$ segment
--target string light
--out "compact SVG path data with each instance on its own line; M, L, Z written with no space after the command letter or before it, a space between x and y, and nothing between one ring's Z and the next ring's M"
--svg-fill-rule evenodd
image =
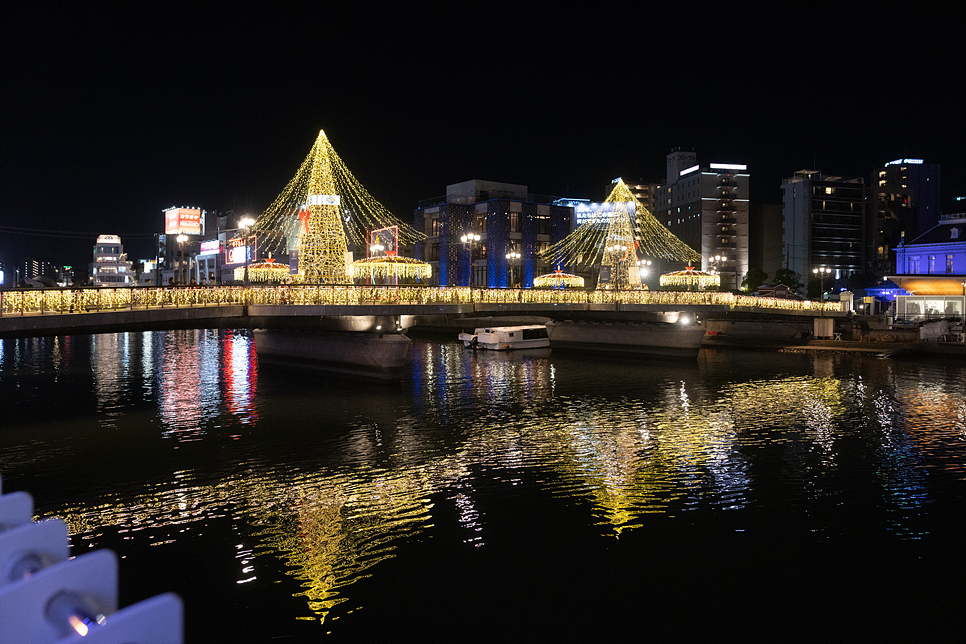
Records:
M270 259L260 261L256 262L249 265L248 269L250 281L259 282L271 282L282 283L288 281L291 276L288 264L279 264ZM238 267L234 269L234 279L238 281L242 281L244 277L244 267Z
M350 278L363 278L368 277L377 278L429 279L432 275L432 268L429 264L413 258L394 256L381 256L361 259L349 265L347 273Z
M685 305L713 305L722 307L806 311L842 311L841 303L837 301L820 302L759 297L712 291L584 290L580 288L548 289L473 289L466 287L409 285L371 285L361 286L343 285L275 285L243 287L237 286L89 288L77 289L32 289L0 291L0 315L11 316L32 313L81 313L89 311L131 310L161 307L250 304L275 305L279 304L336 305L415 303L422 304L501 303L563 303Z
M622 179L617 179L612 191L600 208L572 233L542 254L550 262L559 266L593 266L598 264L611 267L612 283L620 287L635 287L640 284L640 276L636 268L638 255L671 261L698 263L701 259L701 255L666 229L636 198ZM635 224L632 230L631 219L633 210ZM607 220L606 228L599 222Z
M699 290L707 290L710 286L716 289L720 287L720 276L709 272L695 270L689 266L686 270L668 273L660 276L660 285L663 287L669 286L678 287L682 287L690 289L695 288Z
M583 277L578 276L557 271L557 272L536 277L533 281L534 288L564 288L568 287L575 288L584 288L584 281Z
M363 248L367 245L366 230L399 225L400 244L411 245L424 238L424 234L393 216L391 212L371 196L343 163L321 129L311 150L292 179L272 204L256 219L255 232L263 237L266 249L285 255L293 245L298 249L299 272L294 281L302 283L344 283L348 277L346 257L349 243Z

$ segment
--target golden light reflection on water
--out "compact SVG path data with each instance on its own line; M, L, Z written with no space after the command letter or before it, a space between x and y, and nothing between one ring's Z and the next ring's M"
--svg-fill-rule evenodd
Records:
M762 450L781 455L784 481L801 486L800 498L788 502L806 504L830 493L828 474L840 467L840 442L873 433L876 475L896 533L911 539L922 535L914 526L916 509L929 500L921 463L926 460L963 478L963 447L950 449L950 438L966 437L966 402L949 388L885 372L874 381L838 372L829 360L813 373L707 385L698 373L666 379L644 396L585 393L571 363L563 370L551 355L474 354L452 344L423 343L415 353L421 366L404 414L365 418L339 448L346 465L304 469L267 466L252 458L234 464L226 475L213 477L201 463L174 473L169 481L133 492L118 492L88 503L69 502L47 514L64 516L74 537L94 545L114 533L162 547L201 532L210 520L230 520L249 527L235 545L236 585L256 584L272 559L297 581L308 613L299 617L326 620L350 598L352 584L379 569L376 565L396 555L402 543L438 526L444 502L466 548L486 548L488 518L479 501L482 493L537 485L556 497L590 501L587 522L599 526L603 535L616 538L644 525L650 516L697 511L740 512L761 498L753 463ZM254 424L264 416L255 403L257 364L248 337L171 336L160 349L160 402L164 436L184 440L203 440L218 403L242 423ZM121 401L109 382L126 376L108 361L94 377L102 409ZM32 449L23 446L19 455L28 460ZM428 429L443 426L442 439ZM221 394L210 388L221 381ZM184 352L185 343L199 350Z

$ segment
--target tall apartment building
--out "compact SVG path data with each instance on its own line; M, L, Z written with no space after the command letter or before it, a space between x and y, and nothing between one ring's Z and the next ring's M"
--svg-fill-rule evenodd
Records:
M667 181L655 189L653 215L674 234L702 255L702 270L716 270L721 273L723 287L738 288L749 267L749 175L746 165L715 163L704 165L698 164L696 153L676 149L667 156ZM716 262L715 257L725 258Z
M940 217L940 166L936 164L925 164L922 159L903 158L891 161L874 171L871 177L866 237L867 241L866 255L874 272L879 276L896 272L896 258L893 250L901 243L910 241L936 226Z
M527 186L480 180L470 180L447 186L446 196L423 201L414 212L414 225L427 235L427 240L416 248L416 256L433 266L433 283L441 285L469 285L491 287L532 286L534 277L551 271L552 267L538 255L573 230L573 207L551 203L555 199L529 194ZM460 238L469 233L480 235L480 240L465 244Z
M782 181L783 199L783 243L786 267L806 278L812 274L812 269L821 266L831 268L835 279L863 271L865 264L865 231L864 220L866 189L863 178L848 178L825 175L816 170L801 170Z

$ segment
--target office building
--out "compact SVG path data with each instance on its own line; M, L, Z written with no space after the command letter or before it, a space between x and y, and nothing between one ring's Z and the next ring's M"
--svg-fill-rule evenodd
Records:
M432 283L439 285L472 285L478 287L532 287L534 277L549 272L554 268L539 255L552 244L566 237L573 230L573 207L553 203L554 198L530 194L526 185L479 180L471 180L447 186L446 196L422 201L414 213L414 227L425 232L427 239L416 247L416 257L433 265Z
M749 174L745 164L710 163L704 166L698 163L696 153L675 149L667 157L667 182L655 188L653 215L671 232L702 255L702 270L720 272L723 288L729 289L738 288L749 267Z
M877 277L897 271L896 259L892 249L902 243L916 238L938 224L940 213L940 166L936 164L927 164L921 159L904 158L891 161L873 172L869 193L869 211L866 236L867 242L866 255L873 271Z
M865 235L864 216L866 187L863 179L826 175L816 170L801 170L782 181L783 201L783 239L785 266L799 275L806 281L815 267L829 267L833 279L845 278L864 270L864 245Z

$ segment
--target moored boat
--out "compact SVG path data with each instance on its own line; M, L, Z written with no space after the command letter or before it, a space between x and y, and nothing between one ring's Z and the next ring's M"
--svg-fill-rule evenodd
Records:
M458 337L466 347L479 348L493 350L507 350L545 348L551 346L546 325L526 325L524 326L488 327L475 329L474 333L460 333Z

